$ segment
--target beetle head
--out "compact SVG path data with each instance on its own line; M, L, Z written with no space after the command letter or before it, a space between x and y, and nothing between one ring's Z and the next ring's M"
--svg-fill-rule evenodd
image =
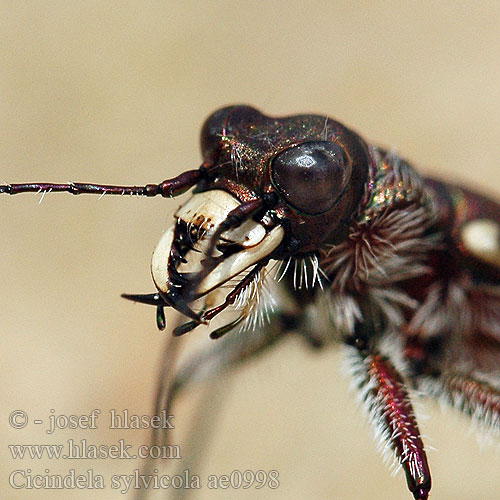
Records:
M192 196L175 214L176 222L163 236L153 255L152 274L162 300L199 322L211 316L195 314L187 305L212 292L232 278L257 266L261 268L271 259L283 259L315 252L325 244L342 240L364 192L370 158L366 145L356 134L337 122L320 115L300 115L281 118L269 117L248 106L233 106L216 111L205 122L201 134L203 165ZM235 288L231 301L239 293Z

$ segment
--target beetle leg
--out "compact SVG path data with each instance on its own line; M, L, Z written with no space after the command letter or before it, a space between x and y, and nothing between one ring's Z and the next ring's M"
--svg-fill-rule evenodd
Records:
M448 373L436 378L427 377L421 384L420 388L429 394L460 410L474 419L478 426L495 435L500 436L500 388L492 386L491 384L471 374L458 373Z
M164 356L165 362L158 383L155 414L159 415L163 411L169 415L176 400L183 390L193 383L210 380L214 388L217 383L215 379L229 372L240 364L264 352L291 331L289 327L290 323L289 316L284 314L275 314L271 319L271 323L262 329L237 331L210 344L209 348L193 356L181 365L177 372L173 368L179 346L179 339L173 337L169 340ZM167 429L157 429L153 431L152 444L160 446L167 444L170 437L171 431ZM202 433L206 434L206 419L200 416L199 420L204 423L195 429L194 434ZM153 469L154 459L148 459L141 473L147 474ZM136 500L143 500L147 494L147 490L139 489L136 493ZM210 412L211 408L199 408L200 415L206 411ZM191 461L197 459L188 453L187 459ZM200 404L205 405L206 397ZM211 399L211 407L216 399Z
M181 477L186 469L192 474L197 474L207 454L207 449L213 432L216 428L221 411L230 387L226 383L223 392L217 384L205 384L203 388L201 396L196 400L192 417L189 425L190 429L188 435L182 445L182 460L174 461L174 468L169 472L171 476L177 475ZM174 488L168 498L170 500L186 500L191 498L199 490L190 488L188 484L181 488Z
M194 356L183 364L176 373L168 399L172 402L190 384L198 381L211 380L228 372L242 363L266 351L290 331L285 328L289 320L282 320L281 314L272 319L272 323L265 328L231 333L214 342L209 348Z
M154 415L160 415L163 409L166 415L169 415L170 405L163 405L167 395L169 394L173 379L175 378L175 364L177 360L180 349L180 343L174 336L167 336L163 354L161 358L162 362L161 368L159 372L156 384L156 389L154 411ZM166 444L170 436L170 431L168 427L153 427L151 434L151 446ZM143 464L141 468L141 473L147 476L153 473L155 461L149 457ZM138 488L135 493L135 500L145 500L148 495L148 488Z
M427 500L431 486L431 478L423 443L420 434L408 392L401 376L389 360L374 350L368 347L362 339L355 339L354 346L347 347L350 368L354 381L374 428L376 437L383 452L392 450L397 461L405 471L408 487L416 500Z
M166 362L158 382L158 387L155 412L159 414L162 410L170 411L175 400L188 385L210 379L211 380L228 372L240 364L264 352L291 331L289 327L290 323L289 316L284 314L278 314L272 318L272 323L261 329L241 331L235 331L212 343L205 349L185 361L177 370L173 370L172 364L176 362L172 351L179 347L179 341L175 340L169 341L165 354ZM155 444L160 444L166 437L158 434L154 438Z

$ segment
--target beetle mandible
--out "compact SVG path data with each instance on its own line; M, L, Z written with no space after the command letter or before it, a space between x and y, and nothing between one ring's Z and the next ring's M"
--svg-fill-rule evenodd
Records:
M165 329L164 307L173 307L189 319L173 331L178 336L208 322L226 308L235 310L236 318L209 334L220 341L179 368L170 390L170 401L195 378L220 373L272 346L291 332L301 334L316 348L334 343L343 344L357 389L383 450L389 451L405 472L408 488L416 500L427 500L431 487L430 471L409 393L414 388L441 399L469 415L494 434L500 435L500 205L465 189L422 177L399 155L366 143L360 136L333 119L318 115L299 115L280 118L270 117L249 106L228 106L209 116L201 131L202 166L160 183L141 186L37 183L1 185L0 193L57 192L175 197L194 187L192 197L176 211L173 225L163 235L153 255L151 270L157 292L145 295L124 294L125 298L155 306L158 328Z

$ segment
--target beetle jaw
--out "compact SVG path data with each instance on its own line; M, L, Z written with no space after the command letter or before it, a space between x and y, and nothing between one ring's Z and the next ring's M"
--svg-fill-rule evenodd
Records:
M227 192L217 189L194 194L175 214L176 223L164 233L153 254L151 268L153 280L160 294L167 304L193 319L203 320L190 310L188 304L201 297L207 296L229 280L255 265L267 260L283 240L285 232L280 225L270 227L249 218L241 223L238 227L222 232L213 247L212 238L226 219L229 213L240 205L239 201ZM214 251L209 255L211 243Z

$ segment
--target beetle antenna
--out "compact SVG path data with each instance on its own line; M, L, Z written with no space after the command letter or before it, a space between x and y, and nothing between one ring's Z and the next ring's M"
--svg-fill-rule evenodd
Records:
M8 184L0 185L0 194L3 193L12 195L16 194L29 192L42 193L42 196L49 192L67 192L74 195L85 194L116 195L133 195L151 197L159 195L163 197L174 197L182 194L195 185L206 172L206 168L202 166L200 169L187 171L174 178L165 180L158 184L149 184L142 186L125 186L107 185L83 183L68 183L64 184L48 183L34 183Z

